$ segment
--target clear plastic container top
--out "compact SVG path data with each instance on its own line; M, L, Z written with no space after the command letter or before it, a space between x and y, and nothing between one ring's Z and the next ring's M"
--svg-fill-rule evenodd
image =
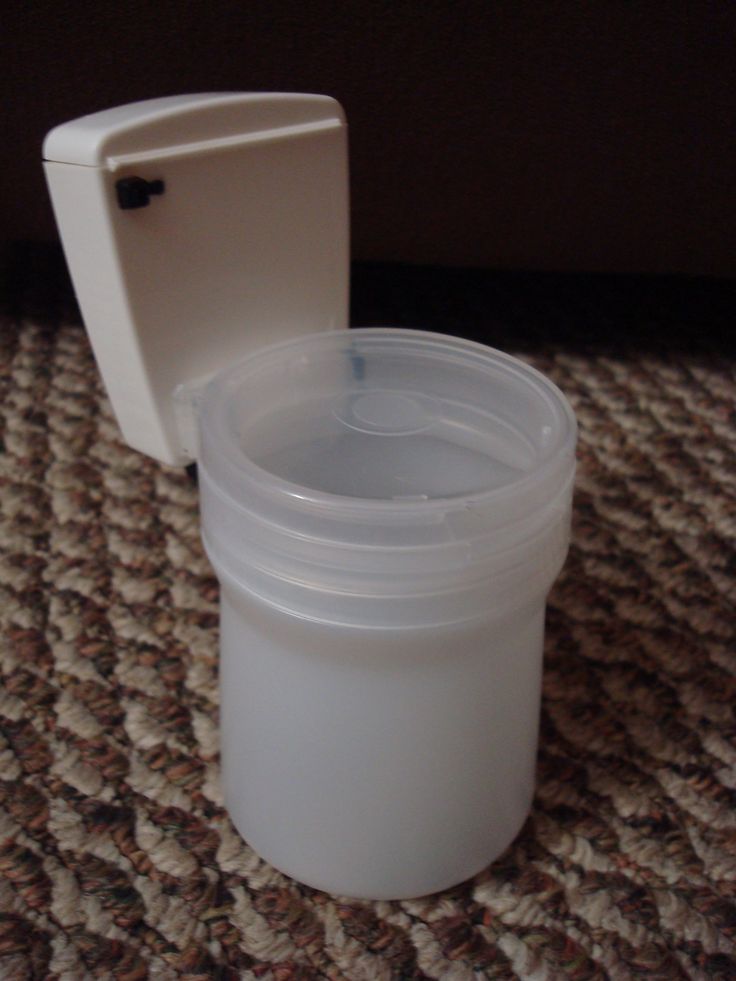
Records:
M457 589L458 581L492 575L522 563L525 550L532 556L547 528L568 517L576 435L574 415L562 393L539 372L513 358L478 344L428 332L394 329L361 329L317 334L265 348L216 376L205 394L201 414L200 466L205 492L216 497L217 506L203 506L204 535L212 554L228 553L235 565L254 564L295 581L355 592L388 588L409 593Z

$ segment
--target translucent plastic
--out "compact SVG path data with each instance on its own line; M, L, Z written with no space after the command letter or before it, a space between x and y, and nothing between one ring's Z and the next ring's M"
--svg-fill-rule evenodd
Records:
M330 892L370 898L416 897L447 887L479 871L511 842L526 816L533 794L538 722L544 604L541 600L508 616L437 628L420 628L404 631L341 627L298 620L225 587L221 610L223 652L221 684L223 790L234 822L257 853L294 878Z
M206 392L201 413L200 475L204 542L223 586L221 655L223 780L227 805L239 831L266 859L300 880L335 893L372 898L401 898L435 891L469 877L498 855L522 825L533 793L545 597L567 553L576 430L573 414L560 391L534 369L489 348L439 335L403 330L359 330L321 334L263 349L215 378Z

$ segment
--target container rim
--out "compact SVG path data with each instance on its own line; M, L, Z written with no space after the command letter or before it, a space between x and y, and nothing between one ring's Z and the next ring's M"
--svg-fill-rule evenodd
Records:
M577 424L573 410L561 390L540 371L513 356L478 342L430 331L383 326L321 331L283 341L261 348L217 373L207 385L201 409L203 462L223 492L228 492L213 471L227 470L227 483L246 481L250 486L278 496L291 508L308 511L340 511L343 516L387 518L391 516L405 519L441 515L471 507L489 505L512 496L525 496L525 492L544 483L555 471L559 474L561 460L573 455L577 436ZM545 447L544 456L524 475L501 486L459 495L440 496L427 499L385 499L336 494L295 483L274 474L254 462L243 449L231 424L228 407L233 390L266 366L282 359L285 352L328 348L344 343L356 345L355 356L370 352L365 348L385 343L403 342L417 347L423 357L464 364L481 370L500 369L534 391L535 396L543 401L557 424L557 437ZM219 445L217 466L209 467L207 458L212 459L210 451L215 443ZM228 494L235 506L243 506Z

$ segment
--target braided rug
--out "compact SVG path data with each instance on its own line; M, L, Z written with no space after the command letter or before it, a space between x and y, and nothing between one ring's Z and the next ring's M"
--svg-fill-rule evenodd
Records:
M475 879L434 897L406 902L349 902L295 884L262 862L234 831L222 806L218 777L217 585L198 538L197 489L185 473L153 463L120 440L82 328L71 324L51 331L27 321L0 333L0 554L0 979L13 979L334 979L526 979L736 979L736 749L734 624L736 523L735 365L698 355L591 356L547 349L526 356L564 388L579 416L580 443L573 541L569 561L550 597L537 794L530 818L508 852Z

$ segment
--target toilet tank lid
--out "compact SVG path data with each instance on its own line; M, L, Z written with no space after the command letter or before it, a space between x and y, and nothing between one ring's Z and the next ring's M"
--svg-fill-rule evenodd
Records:
M48 161L93 167L114 167L126 158L170 154L177 149L203 148L212 143L222 144L230 140L242 142L250 137L262 137L301 127L313 128L328 125L344 125L345 119L340 104L328 96L297 93L252 93L208 93L172 96L138 102L87 115L56 127L46 137L43 148L44 158Z

